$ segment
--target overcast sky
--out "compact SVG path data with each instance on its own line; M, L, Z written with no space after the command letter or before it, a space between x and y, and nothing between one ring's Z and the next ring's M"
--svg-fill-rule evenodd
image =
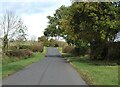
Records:
M71 2L70 0L0 0L0 15L4 13L7 10L13 11L16 14L22 17L23 20L28 29L28 34L29 36L27 37L31 38L29 37L34 36L38 37L43 35L43 32L46 27L47 27L48 23L47 23L48 21L46 17L46 16L51 15L55 12L55 10L61 6L61 5L65 5L68 6L72 3Z

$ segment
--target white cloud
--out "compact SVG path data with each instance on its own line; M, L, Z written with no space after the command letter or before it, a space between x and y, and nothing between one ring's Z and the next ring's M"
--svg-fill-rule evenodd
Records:
M46 3L49 2L67 2L68 3L71 1L69 0L0 0L0 2L42 2L40 3L44 2ZM69 2L68 2L68 1L69 1Z
M39 14L41 13L37 14L27 15L22 15L23 20L28 29L28 35L30 36L34 35L34 36L38 37L43 35L43 32L47 24L47 20L48 21L46 17L48 15L44 14Z
M0 0L0 2L37 2L41 0L39 0Z
M62 5L70 5L71 3L69 0L67 1L68 0L64 1L57 0L58 2L59 4L56 6L50 7L52 8L44 9L47 10L43 13L38 13L29 15L27 14L23 14L22 17L24 21L28 28L28 33L30 38L32 35L33 35L37 37L44 35L43 34L44 29L47 27L48 23L47 24L48 20L46 17L49 15L53 15L53 14L57 8L58 8ZM51 0L47 0L43 2L49 1ZM56 1L56 0L52 0L55 1ZM44 0L40 0L42 1Z
M7 7L10 9L11 9L21 16L24 22L28 29L28 32L29 38L34 35L34 36L38 37L43 35L43 32L46 27L47 27L48 23L47 24L48 20L46 17L49 15L53 15L53 14L57 8L58 9L61 5L65 5L67 6L71 4L71 1L69 0L0 0L0 2L6 2L7 2ZM30 2L39 2L37 6L37 4L34 5L33 3ZM5 5L1 7L4 8L6 8L5 4L6 4L6 3L3 4ZM28 11L34 11L30 13L32 13L33 14L28 14L31 12ZM14 3L15 2L23 2L21 3ZM25 3L28 2L30 3ZM11 3L12 1L13 3ZM54 4L55 3L57 4ZM36 10L37 9L39 10Z

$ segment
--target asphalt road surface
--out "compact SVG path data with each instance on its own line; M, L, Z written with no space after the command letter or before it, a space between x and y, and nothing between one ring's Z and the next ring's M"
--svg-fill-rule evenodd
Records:
M46 58L43 59L43 60L36 63L34 63L28 66L22 70L4 79L3 80L3 85L86 85L85 81L83 81L83 80L74 68L62 58L61 59L60 54L57 49L53 47L48 47L50 48L47 48Z

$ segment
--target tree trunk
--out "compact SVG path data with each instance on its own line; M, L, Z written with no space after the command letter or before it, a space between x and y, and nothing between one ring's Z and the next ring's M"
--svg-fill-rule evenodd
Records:
M5 53L8 49L8 38L6 34L3 39L3 46L2 51L3 49L3 54L5 54Z
M95 60L98 59L96 60L101 60L106 59L108 51L108 47L106 43L107 42L101 41L93 41L95 42L91 42L90 49L91 49L90 56L91 59Z

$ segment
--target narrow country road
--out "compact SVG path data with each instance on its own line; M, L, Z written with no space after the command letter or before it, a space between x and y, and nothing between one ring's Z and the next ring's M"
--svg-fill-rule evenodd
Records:
M43 59L43 60L36 63L34 63L30 65L22 70L14 74L3 80L3 85L86 85L86 84L79 75L76 71L76 70L72 69L74 68L62 58L61 59L60 54L56 48L52 47L48 47L47 50L46 58Z

